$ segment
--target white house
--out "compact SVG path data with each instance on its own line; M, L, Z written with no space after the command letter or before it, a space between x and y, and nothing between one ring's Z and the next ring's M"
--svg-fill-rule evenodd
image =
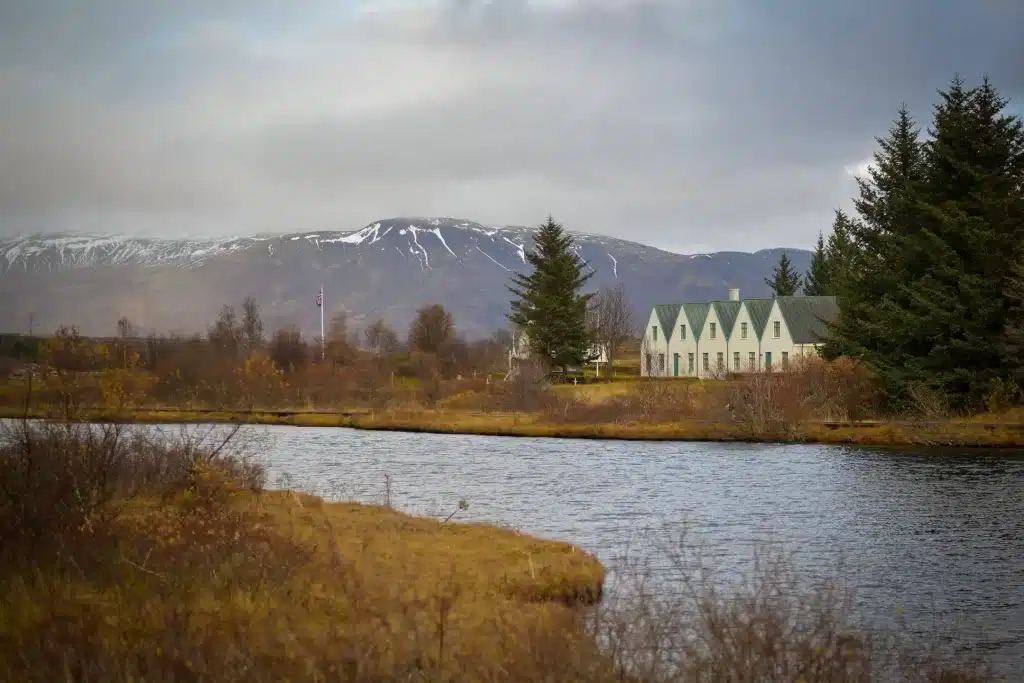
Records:
M646 376L671 376L672 369L668 366L672 351L672 340L681 305L654 305L649 317L641 345L641 375Z
M655 306L650 315L642 344L641 372L642 376L694 376L703 378L722 377L729 373L784 370L795 358L817 354L825 333L825 321L834 319L839 309L835 297L816 297L798 296L740 300L739 290L732 289L727 301L697 302Z
M748 299L742 301L734 326L730 341L730 350L733 356L733 372L753 372L760 369L762 356L761 349L761 338L774 303L774 299ZM737 354L740 362L739 370L734 367Z
M738 298L738 290L730 290L730 300L710 302L708 313L700 338L699 377L720 377L731 371L730 340L741 304Z
M816 355L826 331L824 320L834 320L838 312L838 305L835 297L820 297L791 296L774 298L761 339L761 369L770 371L787 369L791 361L799 357Z
M515 370L516 363L526 360L530 357L530 352L529 337L525 331L520 331L513 334L512 342L508 352L509 366L508 374L511 376ZM607 355L607 348L603 345L598 344L593 346L590 352L592 356L596 356L596 358L590 362L594 363L598 373L600 373L600 368L606 365L608 360Z

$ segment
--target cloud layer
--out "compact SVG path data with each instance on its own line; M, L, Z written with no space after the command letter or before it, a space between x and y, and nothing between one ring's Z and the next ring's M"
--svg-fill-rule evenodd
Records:
M1024 95L1024 49L1015 28L1024 25L1024 4L1010 0L826 3L803 0L713 2L709 0L516 0L240 2L139 3L126 0L0 2L0 234L52 229L207 235L314 229L355 229L372 220L393 215L454 215L492 223L537 223L550 213L573 229L617 235L679 251L809 245L854 190L850 171L861 166L902 101L926 120L935 93L957 70L972 82L987 72L1007 96Z

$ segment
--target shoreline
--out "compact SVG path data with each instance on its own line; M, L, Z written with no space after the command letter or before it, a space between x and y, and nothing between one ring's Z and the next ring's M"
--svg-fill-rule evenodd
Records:
M148 408L122 413L83 411L81 421L150 424L193 424L198 423L276 425L303 427L338 427L358 430L505 437L627 441L850 445L854 446L989 449L1024 449L1024 424L957 421L925 423L881 422L815 422L800 424L786 431L753 433L736 424L692 421L645 423L560 424L539 420L535 414L473 413L461 411L430 411L375 413L366 410L336 411L275 410L231 411L197 409ZM0 419L16 419L26 416L22 410L0 409ZM27 417L45 420L46 415L32 410Z

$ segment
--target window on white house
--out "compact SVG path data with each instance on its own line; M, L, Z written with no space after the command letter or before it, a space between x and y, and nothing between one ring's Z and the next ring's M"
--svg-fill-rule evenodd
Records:
M681 325L680 328L680 339L686 339L686 325Z
M658 357L658 367L659 373L664 373L665 369L665 353L660 353Z
M717 352L717 370L721 373L724 369L724 352Z
M716 336L716 324L714 323L710 323L710 338L715 340Z
M774 338L781 338L781 321L774 321Z
M743 322L745 323L741 323L741 337L742 339L746 339L748 335L748 327L747 323Z
M709 353L702 353L702 359L703 369L706 373L710 371L709 357Z
M645 364L648 377L652 374L652 353L647 353L645 357Z
M688 374L693 375L695 371L695 357L694 353L688 353Z
M749 352L749 370L752 371L756 370L756 356L755 352Z
M781 359L783 370L788 369L789 365L789 353L785 351L781 353Z
M741 357L739 352L734 352L733 357L733 366L735 371L740 371L741 367Z
M652 339L656 341L658 338L658 330L657 326L652 326Z

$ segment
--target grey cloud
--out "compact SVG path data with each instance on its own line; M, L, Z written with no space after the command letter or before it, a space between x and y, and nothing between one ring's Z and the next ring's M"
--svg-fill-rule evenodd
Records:
M552 213L570 227L615 234L686 252L695 244L750 249L781 244L808 245L854 189L844 169L866 158L903 100L925 121L935 92L958 70L971 81L988 72L1007 95L1024 95L1019 73L1023 51L1012 28L1024 24L1024 7L1009 0L833 3L794 0L724 3L705 0L625 0L585 3L449 2L441 9L389 9L370 16L338 11L333 3L167 3L160 12L126 0L97 0L95 12L74 14L70 0L37 0L0 6L0 230L78 223L149 232L353 228L376 218L405 214L461 215L488 222L533 223Z

